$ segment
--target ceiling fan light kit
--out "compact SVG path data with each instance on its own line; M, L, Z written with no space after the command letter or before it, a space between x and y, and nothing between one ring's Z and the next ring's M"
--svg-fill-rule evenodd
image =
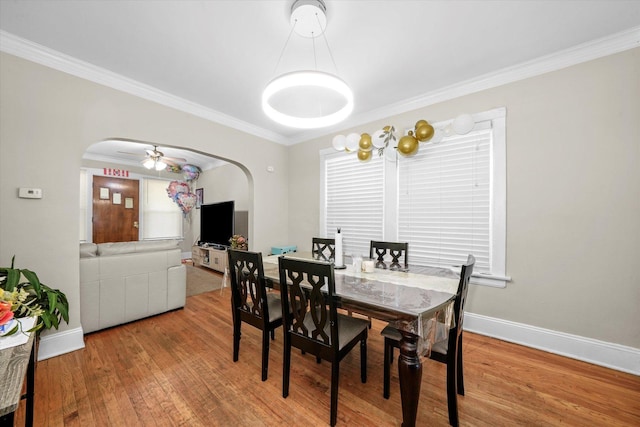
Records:
M335 75L317 70L300 70L286 73L276 77L265 88L262 95L262 107L265 114L272 120L285 126L303 129L310 129L330 126L346 119L353 112L354 102L353 94L348 84ZM326 26L326 6L322 0L296 0L293 4L291 10L291 20L292 30L303 37L313 39L324 34ZM291 33L284 46L283 53L290 39ZM302 112L301 105L308 109ZM315 58L315 43L314 45L314 60ZM329 49L329 55L333 58Z

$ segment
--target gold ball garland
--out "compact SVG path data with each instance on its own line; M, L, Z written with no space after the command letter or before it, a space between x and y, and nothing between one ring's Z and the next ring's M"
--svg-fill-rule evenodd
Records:
M337 134L333 139L332 144L336 150L350 153L357 152L357 156L360 161L365 162L372 160L374 148L380 156L390 154L395 158L396 152L385 152L386 149L395 150L403 156L408 157L415 155L419 149L420 142L426 142L431 140L435 143L440 142L443 135L448 136L454 132L461 135L470 132L475 124L473 117L467 113L456 117L452 124L444 128L439 127L437 131L427 120L418 120L415 124L414 129L400 139L395 147L395 127L388 125L371 134L365 133L360 134L352 133L346 136Z

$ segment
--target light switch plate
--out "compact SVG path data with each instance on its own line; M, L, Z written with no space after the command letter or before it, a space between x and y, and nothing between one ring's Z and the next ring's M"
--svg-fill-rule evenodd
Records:
M19 198L41 199L42 197L42 189L38 188L19 188Z

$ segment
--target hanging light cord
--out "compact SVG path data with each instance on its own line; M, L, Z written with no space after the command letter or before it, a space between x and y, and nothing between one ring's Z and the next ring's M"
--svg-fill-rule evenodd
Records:
M324 40L332 62L335 70L336 75L339 74L338 71L336 63L333 57L332 52L329 46L328 41L325 34L327 32L323 30L322 35ZM319 19L317 14L316 13L316 18L318 22L318 25L321 26ZM315 44L314 46L314 54L315 52Z
M295 21L294 19L294 24L291 29L284 46L281 52L273 72L272 74L272 78L275 77L277 70L282 58L285 51L289 43L291 37L295 29L295 27L297 23L297 18Z
M314 58L314 62L315 70L318 71L317 57L315 43L315 36L313 32L313 30L311 34L312 39L313 53ZM317 13L316 16L317 18Z

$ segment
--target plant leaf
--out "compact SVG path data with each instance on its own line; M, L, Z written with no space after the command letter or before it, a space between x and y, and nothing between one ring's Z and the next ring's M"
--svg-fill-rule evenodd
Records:
M40 297L41 293L41 286L38 276L37 278L37 274L32 271L27 269L25 269L21 270L22 273L32 286L35 291L38 298Z
M20 279L20 270L12 269L7 269L7 277L6 281L4 285L5 290L9 291L13 291L18 284Z
M57 302L57 297L56 293L52 292L48 292L47 294L49 303L48 311L53 314L56 308Z

